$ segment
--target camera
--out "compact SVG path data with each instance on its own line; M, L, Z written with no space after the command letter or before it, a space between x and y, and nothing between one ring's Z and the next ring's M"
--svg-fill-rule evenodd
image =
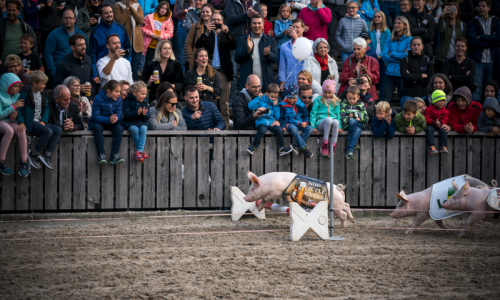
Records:
M455 6L451 6L453 7L450 7L449 12L455 12L456 11L456 7Z
M357 85L362 84L364 83L364 82L363 78L357 78L356 80L356 84L359 84Z
M213 24L215 25L215 29L222 29L223 24Z
M261 113L263 114L267 114L271 111L269 110L271 109L267 108Z
M130 49L124 49L124 56L129 56L130 54Z

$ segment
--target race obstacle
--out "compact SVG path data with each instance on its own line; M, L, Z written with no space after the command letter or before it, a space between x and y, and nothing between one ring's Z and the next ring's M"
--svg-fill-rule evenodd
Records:
M321 239L325 240L329 240L328 223L328 205L327 201L320 201L309 213L305 210L298 204L294 202L290 203L290 214L292 221L290 228L290 241L297 241L311 228Z
M231 217L232 221L238 221L243 215L249 211L256 217L259 219L265 219L265 209L259 212L258 208L258 204L255 202L247 202L244 200L245 194L237 187L231 186L231 199L232 203L231 210Z

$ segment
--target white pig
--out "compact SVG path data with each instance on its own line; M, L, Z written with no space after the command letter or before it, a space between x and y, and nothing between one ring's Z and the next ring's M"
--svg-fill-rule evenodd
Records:
M281 199L284 191L290 184L297 174L289 172L276 172L268 173L258 177L250 171L246 174L252 183L247 194L243 199L248 202L253 202L262 199L261 203L259 205L259 211L263 209L265 203L274 202L272 200ZM341 225L344 229L346 226L346 218L349 218L350 221L354 223L354 219L351 213L349 204L345 202L345 195L343 191L346 188L342 185L334 185L337 190L334 194L333 204L334 208L334 215L341 219ZM327 183L328 193L330 189L330 183Z

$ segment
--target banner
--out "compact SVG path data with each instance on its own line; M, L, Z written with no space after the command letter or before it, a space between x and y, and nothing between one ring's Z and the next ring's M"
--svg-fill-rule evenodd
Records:
M461 211L447 210L442 207L442 204L449 200L453 195L455 191L452 185L452 181L455 180L455 183L461 188L465 183L464 175L454 177L440 182L433 185L433 187L430 204L429 213L432 219L437 220L441 220L464 213Z
M304 175L297 175L292 181L283 194L283 198L288 202L294 202L298 204L303 207L314 208L318 202L323 201L329 201L329 196L327 187L326 182L308 177Z

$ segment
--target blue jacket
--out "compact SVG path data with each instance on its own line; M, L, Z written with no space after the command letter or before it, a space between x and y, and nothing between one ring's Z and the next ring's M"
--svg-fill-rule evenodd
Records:
M391 37L391 33L389 29L387 29L383 32L381 32L381 36L380 41L381 45L380 46L381 51L383 51L387 39ZM370 38L372 42L367 46L371 47L369 48L376 52L377 48L377 41L376 30L374 30L369 32Z
M276 39L278 48L279 48L285 43L291 40L290 36L284 34L285 31L289 29L287 28L292 25L292 20L287 20L287 22L283 22L279 19L275 21L274 30L274 36Z
M148 109L148 101L147 97L143 102L138 102L133 94L128 94L123 102L123 109L122 107L123 117L120 121L125 130L126 129L133 125L139 127L143 125L147 127L148 126L149 112L144 115L138 115L138 110L140 107Z
M18 82L21 83L21 81L18 76L12 73L6 73L0 77L0 121L4 121L8 122L12 120L10 120L10 114L16 111L12 105L19 99L19 93L15 95L10 95L8 91L11 85Z
M144 16L145 16L154 12L155 9L158 5L158 0L138 0L137 3L139 3L139 4L143 10ZM170 5L170 10L173 10L174 5Z
M379 4L377 0L374 0L372 5L370 0L366 0L364 1L363 1L358 12L361 16L362 19L366 21L368 28L370 28L370 24L373 18L375 12L374 8L376 8L376 12L381 10ZM360 1L356 0L355 1L359 3L359 2ZM365 11L362 14L361 11Z
M385 119L381 121L374 117L372 120L371 126L374 134L375 138L379 138L383 136L384 132L388 131L386 135L387 139L391 139L394 137L395 133L395 121L391 116L391 124L389 125Z
M110 25L102 22L93 28L90 35L89 47L88 54L92 60L92 78L98 77L98 74L96 66L98 60L104 56L108 55L108 50L105 43L106 37L112 34L118 34L120 38L121 44L121 49L130 49L130 40L127 32L125 28L121 23L114 22ZM124 58L128 59L127 60L131 61L131 56L129 56Z
M290 83L296 83L297 77L299 72L303 70L304 61L300 62L293 56L292 49L292 41L290 40L282 45L279 53L280 57L279 66L278 81L282 82L286 80L284 87L286 89ZM310 41L312 47L314 45L313 41ZM311 51L311 56L313 55L313 51Z
M18 109L18 115L17 120L18 124L25 124L27 132L31 132L31 128L33 123L35 111L35 105L33 92L31 86L27 86L21 91L19 99L25 99L25 105ZM41 116L40 121L41 121L47 124L49 117L49 109L48 100L43 91L41 94L42 101L41 104Z
M28 0L23 0L23 7L22 11L24 12L25 22L29 25L34 29L41 29L42 25L42 18L39 14L39 10L37 6L38 3L35 3ZM20 17L22 14L21 12Z
M56 72L56 68L62 60L68 53L73 52L68 42L70 36L65 28L61 26L50 33L45 44L44 54L44 58L48 69L51 76L54 77ZM85 34L75 26L75 34L81 34L85 37L85 41L88 46L88 42Z
M245 35L245 31L246 21L250 19L245 12L241 3L240 0L229 0L225 8L225 12L227 20L227 23L229 30L235 38L239 38L241 36ZM260 0L251 0L253 9L262 15L262 12L260 6Z
M254 99L247 105L250 110L256 110L262 107L269 108L269 113L257 117L256 121L256 129L260 125L270 126L274 121L278 121L280 118L280 110L279 105L274 105L272 100L265 95L261 96L263 97L258 97Z
M403 35L399 40L391 41L391 37L388 38L385 43L384 48L381 54L382 58L386 64L386 74L392 76L401 77L400 70L400 61L404 58L408 56L408 51L410 51L410 46L412 37L407 37Z
M293 105L289 104L287 100L285 100L279 103L280 109L280 117L279 121L282 128L286 128L288 124L292 124L298 126L303 122L309 122L309 113L307 108L304 103L297 99L297 102Z
M96 97L94 99L92 107L92 116L89 122L88 128L90 128L94 122L99 123L103 125L112 125L110 118L113 114L116 114L119 123L122 117L122 99L118 98L116 101L106 96L105 90L100 90Z
M183 108L182 111L183 117L186 123L188 130L206 130L216 128L224 130L226 126L225 122L217 108L213 103L206 101L200 101L200 108L204 107L205 109L202 113L200 118L193 120L191 117L195 111L190 108L189 105Z
M496 35L486 35L481 24L477 16L467 25L467 35L469 58L473 60L477 63L480 63L484 48L485 49L490 48L492 60L496 55L499 50L500 40L500 22L496 17L491 17L491 33L496 32ZM479 39L477 38L479 35Z

